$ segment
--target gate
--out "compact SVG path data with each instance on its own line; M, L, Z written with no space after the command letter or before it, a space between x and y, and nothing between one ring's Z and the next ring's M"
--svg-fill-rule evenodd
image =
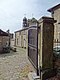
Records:
M31 26L28 31L28 57L30 61L33 65L37 72L37 76L38 74L38 34L37 29L38 31L37 26Z

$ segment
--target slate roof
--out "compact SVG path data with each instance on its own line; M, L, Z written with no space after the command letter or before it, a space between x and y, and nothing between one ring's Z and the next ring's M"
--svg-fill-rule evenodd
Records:
M47 10L48 12L52 12L57 9L60 8L60 4L57 5Z
M0 36L8 36L8 33L3 31L3 30L0 29Z

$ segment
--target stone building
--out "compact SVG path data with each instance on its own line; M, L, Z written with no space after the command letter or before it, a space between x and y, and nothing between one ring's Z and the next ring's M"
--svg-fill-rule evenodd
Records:
M0 29L0 52L2 52L4 46L8 46L9 44L9 37L8 33L3 31Z
M15 31L15 46L22 47L22 48L26 48L27 47L27 43L28 39L27 41L28 35L28 33L27 28L28 30L27 18L25 16L23 19L23 26L21 30Z
M58 41L59 43L60 41L60 4L57 5L49 9L48 8L48 12L50 12L52 17L55 18L53 19L58 21L53 25L55 25L54 30L54 42Z
M28 42L28 28L31 26L37 26L38 25L38 21L34 18L26 20L28 19L25 17L23 19L23 28L21 30L15 31L15 46L18 46L23 48L27 48Z
M27 43L28 40L28 30L27 29L29 28L24 28L26 29L22 29L20 30L15 32L15 46L24 48L28 47L27 46L28 41Z

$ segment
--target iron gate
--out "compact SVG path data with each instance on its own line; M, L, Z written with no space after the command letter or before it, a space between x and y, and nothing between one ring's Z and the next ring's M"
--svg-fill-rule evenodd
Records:
M37 29L38 31L37 26L31 26L28 31L28 57L30 61L33 65L37 72L37 76L38 74L38 34Z

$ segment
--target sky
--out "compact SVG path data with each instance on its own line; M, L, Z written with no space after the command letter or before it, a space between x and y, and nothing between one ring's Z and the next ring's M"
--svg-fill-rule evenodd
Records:
M60 0L0 0L0 29L5 30L3 31L8 31L6 30L10 29L10 32L14 32L18 30L22 29L22 21L24 16L25 18L25 16L30 19L30 18L35 17L37 19L39 19L43 16L50 16L52 15L48 12L47 11L48 9L60 3Z

